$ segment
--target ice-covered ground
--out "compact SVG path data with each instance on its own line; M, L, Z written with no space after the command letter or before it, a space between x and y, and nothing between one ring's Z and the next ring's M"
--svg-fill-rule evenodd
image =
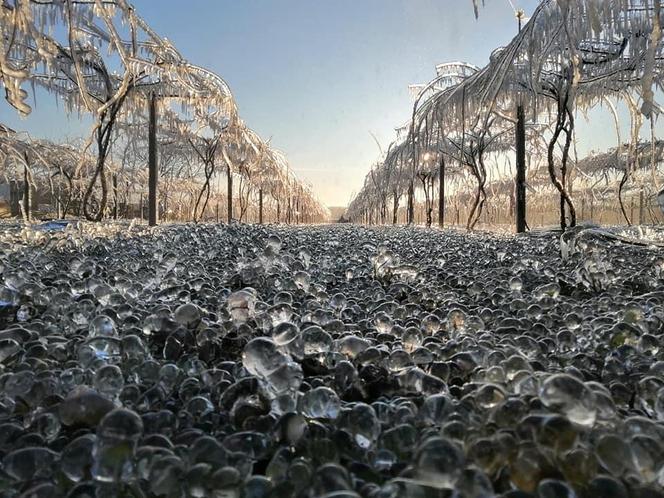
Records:
M1 496L352 497L659 497L664 483L664 256L659 229L573 231L563 236L549 232L516 237L411 228L366 228L354 226L286 227L175 225L155 229L125 224L24 227L0 225L0 457Z

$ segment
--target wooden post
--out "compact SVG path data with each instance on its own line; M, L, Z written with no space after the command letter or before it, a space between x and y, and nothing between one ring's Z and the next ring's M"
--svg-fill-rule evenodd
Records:
M438 223L441 228L444 228L445 200L445 163L444 156L441 152L441 156L439 166L439 196L438 203L439 207L438 216Z
M259 188L259 224L263 224L263 190Z
M642 225L645 223L645 218L644 193L643 189L644 188L640 189L639 198L639 224Z
M229 225L232 221L233 213L232 199L233 191L233 184L232 173L231 168L229 163L227 166L227 221Z
M118 218L118 179L117 174L113 174L112 181L113 190L114 194L114 199L113 216L116 221Z
M10 212L11 216L18 216L20 213L20 190L18 182L15 180L10 181Z
M515 191L516 203L516 233L522 233L526 231L526 172L525 149L525 119L523 106L520 103L517 108L516 141L516 187Z
M408 186L407 197L407 224L414 224L414 186L412 178Z
M125 218L134 217L133 208L130 215L130 194L129 196L130 185L129 181L126 182L125 199Z
M31 221L31 195L30 182L29 171L27 165L24 165L24 183L23 202L23 206L24 214L26 221ZM26 161L27 159L27 152L26 154Z
M156 98L154 93L150 95L149 116L149 155L148 164L149 170L148 193L148 222L149 226L157 226L157 180L158 176L156 130L157 125L156 106Z
M58 219L62 219L65 217L62 213L63 206L61 200L61 184L62 183L58 182L56 204L56 215Z

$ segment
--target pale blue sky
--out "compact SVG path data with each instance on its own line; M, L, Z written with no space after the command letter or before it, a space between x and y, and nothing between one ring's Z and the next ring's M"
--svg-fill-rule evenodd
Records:
M370 165L378 158L378 149L369 132L374 133L385 149L394 137L394 128L408 118L411 102L407 85L431 80L437 63L460 60L484 66L492 50L507 43L515 34L517 26L509 0L488 0L477 21L470 0L188 0L133 0L136 9L159 34L170 39L185 57L218 73L228 82L237 100L242 118L273 145L285 152L294 171L310 182L323 201L329 205L346 205L353 190L359 190ZM35 112L22 122L4 101L0 105L0 120L12 127L53 139L82 134L85 128L74 119L63 120L51 96L40 94ZM537 0L513 0L530 15L537 4Z

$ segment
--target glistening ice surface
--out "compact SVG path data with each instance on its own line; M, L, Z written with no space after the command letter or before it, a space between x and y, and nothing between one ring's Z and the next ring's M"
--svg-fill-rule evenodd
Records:
M358 497L659 497L664 479L664 369L662 342L664 311L664 259L660 250L592 231L567 233L562 242L552 233L513 237L408 228L211 226L167 226L157 229L117 225L89 225L19 229L6 225L1 235L0 343L0 489L2 496L47 497Z

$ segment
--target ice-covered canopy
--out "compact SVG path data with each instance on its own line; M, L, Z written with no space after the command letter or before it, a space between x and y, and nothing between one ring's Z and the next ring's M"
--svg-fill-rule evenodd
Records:
M70 144L60 144L41 139L35 139L24 133L17 133L0 124L0 165L2 173L2 179L7 182L22 179L24 174L24 168L28 169L32 175L42 176L46 182L52 176L63 175L71 179L75 176L78 168L90 168L95 162L94 157L87 155L82 155L80 149ZM111 163L111 170L117 170L117 165Z
M236 103L226 82L215 73L186 60L172 43L156 34L126 0L5 0L0 7L0 75L8 102L24 115L30 113L29 94L34 94L36 86L42 87L63 101L68 112L92 114L95 123L85 151L94 143L98 150L98 167L93 176L88 190L93 193L95 179L101 178L102 198L106 196L104 165L111 137L119 131L132 131L123 138L129 142L145 138L149 101L154 98L158 112L159 131L185 144L210 139L224 143L218 151L237 150L252 151L251 161L239 161L232 167L237 175L258 171L261 178L268 177L278 169L268 145L246 127L238 115ZM296 179L288 185L304 189L303 185Z
M661 90L664 65L660 0L543 0L523 28L508 45L493 52L487 65L481 69L459 62L439 65L435 80L419 88L406 138L402 136L397 146L401 152L399 159L410 173L407 183L412 182L425 154L441 153L458 162L469 166L481 190L483 182L478 155L509 150L512 146L505 136L515 128L517 104L523 104L530 122L539 123L530 133L547 133L552 152L549 165L551 180L573 208L565 185L566 157L561 160L553 153L559 140L566 139L568 149L574 127L573 110L590 108L610 97L624 99L628 94L636 95L643 115L650 118L662 110L654 99L655 91ZM364 188L356 197L356 204L369 205L379 202L375 195ZM394 157L388 157L388 170L394 164ZM562 171L556 174L558 164Z
M123 110L130 113L136 106L143 108L146 97L153 93L165 100L172 99L189 108L197 119L215 129L220 129L222 124L236 114L236 106L229 88L222 78L210 71L188 62L167 39L159 37L125 0L47 0L36 2L25 0L4 1L2 9L0 64L3 83L7 91L7 101L25 115L31 110L27 102L28 92L25 87L28 82L42 86L63 99L69 111L99 113L109 108L109 104L119 99L126 99Z

